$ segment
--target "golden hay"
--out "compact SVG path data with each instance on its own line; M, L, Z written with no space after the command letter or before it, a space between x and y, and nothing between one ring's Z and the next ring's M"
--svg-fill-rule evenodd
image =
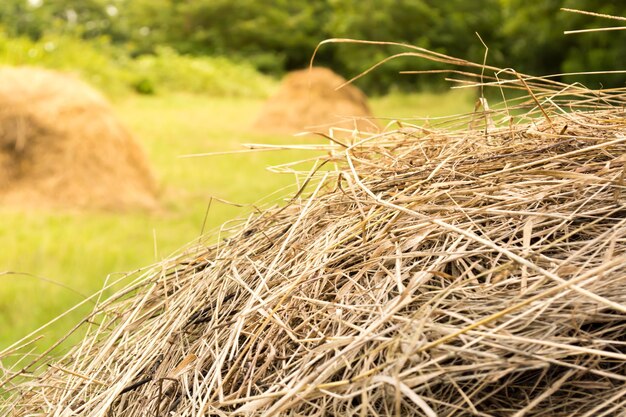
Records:
M347 85L337 90L346 80L329 69L320 67L290 72L284 79L278 92L266 102L254 125L255 128L261 131L285 133L296 133L306 130L319 131L326 133L330 127L352 130L356 128L362 131L376 131L378 128L369 108L365 94L355 86Z
M463 129L408 127L381 135L365 135L354 145L329 144L323 163L289 205L253 215L225 241L207 246L197 245L129 281L125 289L98 304L82 324L88 328L86 338L61 358L22 355L20 365L5 370L0 385L6 392L0 411L5 415L162 416L248 415L335 416L354 415L451 416L625 416L626 410L626 120L624 91L592 91L502 70L498 79L515 89L533 88L532 93L503 108L451 120L449 126L467 126ZM33 347L26 339L0 353L0 359Z
M105 99L90 87L78 80L69 76L41 69L0 67L0 204L34 207L47 206L123 209L132 207L151 208L156 206L156 184L143 152L124 127L119 123Z

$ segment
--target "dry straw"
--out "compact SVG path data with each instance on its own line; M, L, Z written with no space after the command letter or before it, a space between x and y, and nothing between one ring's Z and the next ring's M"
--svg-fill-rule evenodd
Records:
M356 128L361 131L371 132L378 130L368 105L367 98L363 92L354 85L346 85L340 89L335 88L345 83L345 79L328 68L319 67L310 68L291 72L283 79L280 89L264 105L254 125L255 129L260 131L291 134L305 130L326 130L330 128L338 128L337 133Z
M454 72L458 86L492 86L524 93L493 109L483 99L475 113L431 122L428 127L400 123L400 129L376 135L361 134L348 143L334 139L296 197L284 208L272 208L254 215L217 245L195 246L139 276L123 290L98 305L82 325L88 327L87 336L62 358L51 362L43 356L7 370L1 383L7 393L2 411L4 415L161 416L247 415L338 416L626 416L626 126L624 89L598 91L484 66L416 49L412 53L466 68Z
M107 100L92 88L72 76L52 71L26 67L0 67L0 205L32 208L51 207L69 209L81 208L115 210L124 210L142 208L157 209L157 184L143 150L117 118Z

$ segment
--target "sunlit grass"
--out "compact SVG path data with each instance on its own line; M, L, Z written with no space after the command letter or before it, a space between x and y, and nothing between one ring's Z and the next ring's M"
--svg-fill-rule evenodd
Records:
M373 111L376 116L382 119L394 120L397 119L418 122L422 122L426 119L468 113L473 110L474 101L476 98L476 91L468 90L454 90L444 93L426 92L418 94L396 94L385 96L371 101L371 106Z
M293 176L270 173L266 170L267 166L312 156L304 151L261 152L181 159L181 155L237 150L246 142L275 143L309 143L313 139L267 135L251 132L250 127L263 102L255 99L214 98L197 95L129 96L115 103L118 114L135 134L146 150L162 185L161 198L163 210L153 213L103 213L99 212L59 213L44 211L21 212L5 208L0 213L0 271L27 273L0 275L0 349L4 348L101 288L108 274L134 270L162 259L200 236L202 230L214 229L227 220L246 216L251 210L250 204L275 191L284 189L265 203L276 203L295 191ZM450 94L398 95L376 99L371 102L375 114L382 117L413 117L434 116L471 111L471 95ZM61 336L90 308L89 304L46 330L46 340L40 343L44 346ZM212 197L244 205L240 208L213 200L204 226L207 208Z

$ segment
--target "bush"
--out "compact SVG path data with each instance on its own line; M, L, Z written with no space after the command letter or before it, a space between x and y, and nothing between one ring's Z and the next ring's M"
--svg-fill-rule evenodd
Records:
M43 36L39 41L33 41L27 38L10 38L0 31L0 64L14 66L37 66L64 71L76 72L87 81L110 94L117 94L127 91L133 76L127 68L129 64L129 58L118 49L110 45L105 38L97 38L88 42L74 38L52 35Z
M92 84L111 95L117 95L132 91L144 94L152 94L164 91L180 91L220 96L237 96L262 97L267 95L273 83L271 78L262 75L251 66L235 62L223 57L192 57L181 55L169 48L158 48L155 54L132 58L127 50L111 44L106 37L95 38L88 41L61 35L47 35L36 41L23 37L13 38L0 31L0 65L21 66L39 66L52 69L75 72Z
M157 90L184 91L220 96L238 96L261 97L266 96L269 92L273 83L269 77L262 75L250 65L235 62L223 57L192 57L176 53L172 48L157 48L155 54L141 56L132 62L134 73L139 75L142 84Z

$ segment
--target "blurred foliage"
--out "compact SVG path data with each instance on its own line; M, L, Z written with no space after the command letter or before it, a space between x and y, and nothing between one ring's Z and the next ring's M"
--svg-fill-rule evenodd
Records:
M512 63L522 72L538 74L624 70L623 66L626 61L626 31L609 31L564 35L563 31L599 28L613 26L624 26L624 22L596 17L560 11L562 7L589 11L616 16L626 17L626 2L598 0L546 0L539 2L529 2L522 0L500 0L502 7L502 25L500 36ZM602 81L603 87L616 86L625 86L626 74L608 75L601 76L581 75L566 78L568 82L579 81L591 88L599 88Z
M560 11L561 6L626 17L626 3L609 0L545 0L537 3L520 0L446 0L315 0L150 0L1 0L0 21L10 36L24 36L37 40L52 33L94 39L106 36L114 45L120 45L132 56L159 54L165 45L182 54L209 56L227 56L232 59L246 61L265 73L277 74L306 66L318 42L330 38L347 38L408 43L469 60L482 61L485 50L476 33L485 41L489 48L488 63L499 67L512 67L521 72L540 75L559 72L613 70L626 58L626 31L619 31L564 35L562 31L607 26L617 26L620 22ZM344 44L323 45L317 57L317 64L329 66L346 76L353 76L401 49L390 46ZM398 76L398 70L436 69L437 65L415 58L390 61L358 83L370 93L383 92L391 88L409 89L437 87L442 77L418 76ZM601 76L605 86L624 85L625 75ZM586 83L598 83L598 77L584 76L575 79Z
M121 51L110 45L106 38L95 38L88 42L73 37L50 34L42 36L37 42L25 37L11 38L0 32L0 64L9 65L42 66L48 68L71 72L77 72L86 80L112 94L119 94L131 87L134 81L135 75L130 69L130 59Z
M67 35L45 34L35 41L25 37L9 37L0 31L0 64L38 66L70 72L77 72L86 80L112 95L118 95L133 90L142 94L154 94L159 92L176 91L207 94L215 96L250 97L264 97L268 95L274 83L270 77L262 75L250 64L234 62L224 57L191 57L182 55L167 47L157 47L153 54L132 58L127 50L112 44L106 36L100 35L89 40L85 40Z
M139 81L138 90L145 88L150 84L152 91L165 87L169 90L201 93L216 96L230 96L263 97L268 94L273 84L270 78L261 75L255 68L248 64L236 63L224 57L192 57L180 54L168 47L157 47L154 54L141 56L133 61L133 69Z

